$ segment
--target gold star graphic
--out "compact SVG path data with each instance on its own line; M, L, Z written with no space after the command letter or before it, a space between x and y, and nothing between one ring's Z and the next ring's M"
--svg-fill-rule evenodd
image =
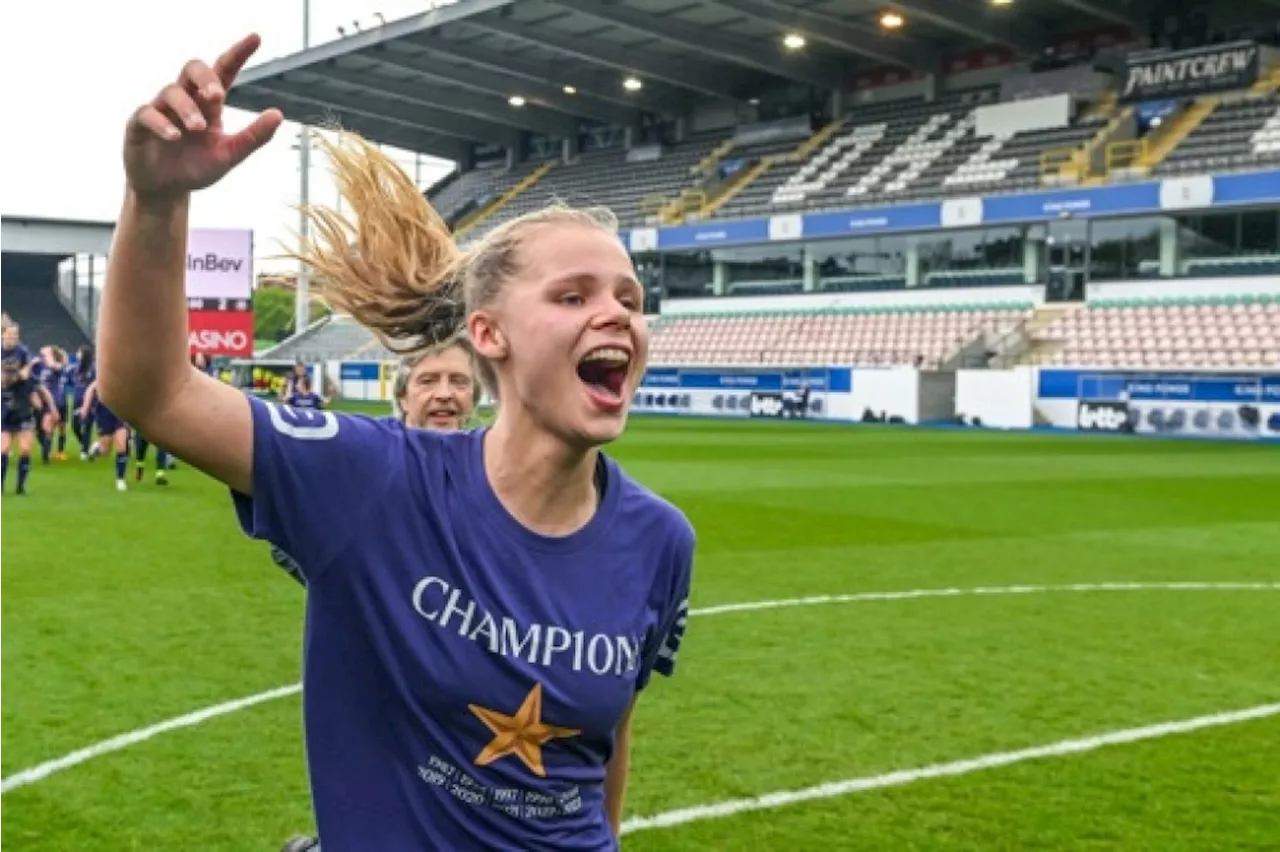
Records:
M542 761L542 746L551 739L572 737L581 734L580 730L546 724L541 721L542 693L541 683L536 683L513 717L472 703L468 705L470 711L482 721L494 735L493 739L473 761L478 766L485 766L509 754L514 754L534 773L541 777L547 776Z

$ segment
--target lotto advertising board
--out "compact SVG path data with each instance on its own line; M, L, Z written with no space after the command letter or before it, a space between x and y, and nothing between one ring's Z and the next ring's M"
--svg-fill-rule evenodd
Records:
M788 414L788 404L781 393L755 392L750 395L749 413L751 417L781 418Z
M1064 395L1045 391L1067 389L1047 387L1046 374L1059 372L1076 393L1076 428L1082 431L1170 435L1241 440L1280 440L1280 374L1164 374L1131 375L1119 372L1089 373L1066 370L1041 372L1041 399L1051 401Z
M1077 428L1082 431L1111 432L1133 432L1133 427L1130 418L1128 405L1124 402L1091 400L1081 400L1077 412Z

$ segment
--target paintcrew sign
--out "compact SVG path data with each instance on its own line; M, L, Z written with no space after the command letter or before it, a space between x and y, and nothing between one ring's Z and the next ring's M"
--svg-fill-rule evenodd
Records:
M1250 42L1236 42L1170 53L1141 55L1129 58L1126 71L1127 75L1120 99L1123 104L1167 98L1193 97L1198 95L1246 87L1258 80L1260 51L1257 44Z

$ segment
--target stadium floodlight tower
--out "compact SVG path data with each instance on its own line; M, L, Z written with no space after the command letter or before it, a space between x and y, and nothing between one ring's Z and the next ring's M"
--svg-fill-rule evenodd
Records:
M300 171L299 204L300 213L299 226L299 239L305 243L309 233L309 223L306 211L309 203L310 151L310 129L304 124L299 137L299 161ZM295 293L295 334L300 334L308 327L310 314L309 305L309 271L306 264L300 261L297 275ZM302 50L307 50L310 46L310 0L302 0Z

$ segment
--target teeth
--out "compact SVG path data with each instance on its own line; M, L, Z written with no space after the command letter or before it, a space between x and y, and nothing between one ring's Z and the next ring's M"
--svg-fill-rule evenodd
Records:
M630 357L629 353L625 350L616 348L600 348L589 353L583 358L583 362L595 362L597 361L609 363L624 364L629 363Z

